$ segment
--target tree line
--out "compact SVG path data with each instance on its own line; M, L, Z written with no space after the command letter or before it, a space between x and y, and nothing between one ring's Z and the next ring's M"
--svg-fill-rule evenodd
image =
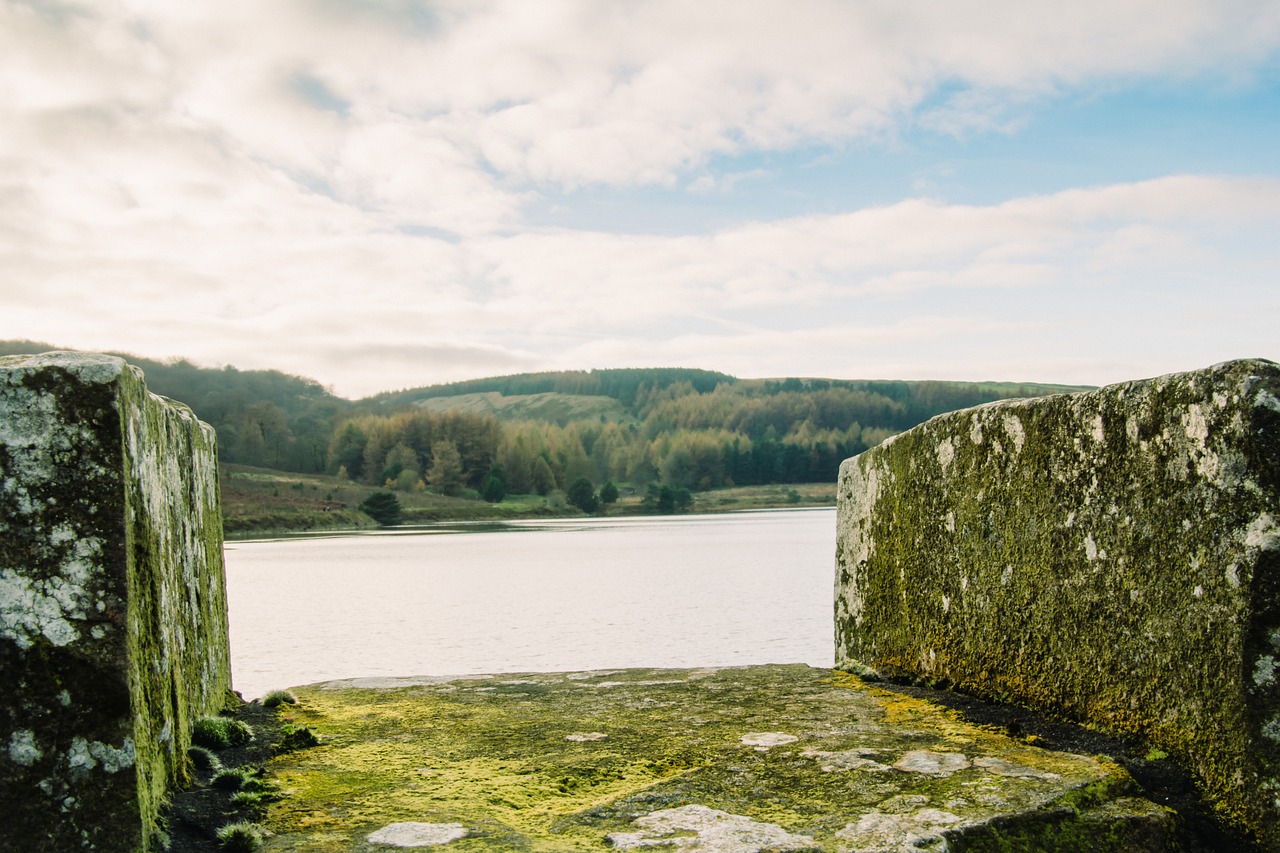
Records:
M623 484L656 500L721 486L834 481L841 461L936 414L999 399L1074 389L1031 384L881 381L815 379L743 380L716 371L664 368L548 372L491 378L382 394L359 401L341 399L313 380L278 372L199 367L185 360L160 361L124 356L143 369L151 391L185 403L215 428L223 461L292 472L338 474L360 482L402 489L432 488L450 495L473 489L491 499L500 493L545 494L568 491L582 479L593 485ZM422 401L493 392L504 395L562 394L619 401L609 415L577 415L564 421L510 420L458 410L426 411ZM53 346L29 341L0 341L0 355L48 351Z
M996 389L945 383L914 383L920 392L918 399L909 383L878 383L896 396L848 383L825 380L727 381L701 392L690 380L680 380L661 386L640 382L629 394L635 417L629 420L581 419L564 424L525 420L501 421L491 415L411 410L388 415L366 414L346 420L336 431L328 453L328 472L394 487L481 488L489 476L500 477L506 492L525 494L566 491L583 479L591 484L624 483L643 492L652 484L695 491L738 485L835 481L841 461L936 413L994 399Z

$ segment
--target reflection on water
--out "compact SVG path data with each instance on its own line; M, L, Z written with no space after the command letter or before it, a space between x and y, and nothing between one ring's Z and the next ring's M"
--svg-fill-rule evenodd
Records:
M832 666L832 604L835 510L817 509L692 516L437 525L381 534L226 543L234 686L249 698L275 688L346 677L573 670L646 666L738 665L779 662Z

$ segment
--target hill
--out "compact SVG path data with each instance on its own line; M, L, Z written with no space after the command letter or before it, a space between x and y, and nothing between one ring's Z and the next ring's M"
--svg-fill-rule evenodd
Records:
M120 353L144 370L151 390L187 404L218 431L220 456L224 462L295 473L336 475L364 485L457 496L566 493L580 479L595 487L611 481L643 494L648 486L699 491L735 486L833 482L840 461L939 413L1006 398L1036 396L1080 389L1061 385L793 378L745 380L714 371L680 368L646 368L528 373L389 392L352 402L335 396L312 379L278 372L199 367L185 360L158 361ZM48 351L57 347L33 341L3 341L0 354Z
M454 396L429 397L409 404L420 410L431 412L462 412L479 415L490 415L501 420L520 420L543 421L563 426L572 421L587 419L606 421L620 421L630 417L630 412L618 400L605 396L578 395L553 392L505 396L495 390Z

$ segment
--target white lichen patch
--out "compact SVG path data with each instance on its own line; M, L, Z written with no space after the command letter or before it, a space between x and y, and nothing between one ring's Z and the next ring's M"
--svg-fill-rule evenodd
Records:
M856 749L843 751L831 752L811 748L805 750L802 755L819 761L821 770L825 773L842 772L855 770L870 772L887 772L891 770L889 766L873 760L870 756L875 756L878 751L869 749Z
M914 750L903 755L898 761L894 762L893 767L903 771L945 777L969 768L971 764L964 754L956 752L942 752L930 750Z
M888 814L874 810L835 834L842 841L851 842L852 846L840 848L849 851L910 851L930 849L946 850L946 844L942 832L947 829L957 827L966 823L963 818L953 813L933 808L927 808L906 814Z
M1261 728L1261 732L1262 736L1276 743L1280 743L1280 717L1269 719Z
M1277 663L1275 657L1265 656L1258 659L1256 662L1253 674L1253 681L1255 685L1261 687L1268 686L1276 682L1276 677Z
M73 738L72 743L66 754L68 765L73 777L83 777L96 768L100 766L104 772L112 774L134 766L136 759L136 751L132 738L125 737L122 746L118 748L98 741L90 741L78 736Z
M1224 578L1228 586L1233 589L1239 589L1241 585L1239 573L1239 567L1238 563L1233 563L1224 571Z
M955 453L954 445L949 437L941 442L936 449L936 455L940 466L945 473L954 459Z
M401 822L391 824L368 835L365 839L370 843L400 848L415 848L433 846L441 846L466 837L468 831L462 824L456 823L441 824L437 823Z
M605 740L609 735L599 732L590 732L588 733L573 733L566 736L565 740L573 742L591 742Z
M1280 550L1280 529L1271 513L1263 513L1247 526L1245 537L1245 545L1247 549L1265 552Z
M974 766L982 768L995 775L1016 778L1056 780L1061 778L1058 774L1032 767L1015 763L998 757L991 756L977 757L972 762Z
M1025 431L1022 422L1016 415L1008 414L1003 419L1004 430L1013 444L1015 455L1020 453L1025 443Z
M1186 437L1196 444L1202 445L1207 441L1209 434L1208 424L1201 405L1197 404L1191 404L1183 418Z
M984 439L982 425L979 415L976 412L971 418L969 436L972 443L976 445L981 445Z
M54 577L47 580L33 580L11 569L0 568L0 638L10 639L21 649L30 649L40 636L56 647L65 647L80 638L80 632L74 622L86 618L87 591L61 577Z
M672 848L709 853L756 853L810 850L818 847L812 837L791 834L778 825L758 822L748 817L729 813L694 804L655 812L635 819L641 831L633 833L614 832L605 837L613 848L624 850L651 847Z
M763 751L773 747L793 743L800 739L796 736L781 732L765 732L763 733L749 733L744 735L739 739L742 744L754 747L758 750Z
M27 730L19 730L12 733L8 747L8 754L9 760L21 766L30 767L43 757L43 752L36 742L34 732Z

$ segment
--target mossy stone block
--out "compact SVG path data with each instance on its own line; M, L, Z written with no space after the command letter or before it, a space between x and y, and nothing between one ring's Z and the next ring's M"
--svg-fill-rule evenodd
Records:
M197 717L223 709L230 689L229 648L214 434L186 408L148 393L141 373L118 358L90 354L51 353L0 358L0 799L5 805L0 851L147 851L160 847L159 811L169 787L184 780L191 725Z
M990 729L967 723L938 705L866 685L854 676L799 664L725 668L661 669L342 681L301 688L290 716L321 734L321 746L279 756L267 768L272 779L290 793L269 811L267 852L352 853L425 846L459 853L647 850L745 853L961 850L977 853L1014 850L1162 853L1176 849L1174 814L1144 798L1124 769L1104 759L1035 748Z
M1063 714L1107 729L1141 734L1192 770L1223 815L1280 851L1280 367L1269 361L1243 359L1199 371L1116 385L1089 392L999 403L939 416L843 464L838 489L836 665L870 674L945 679L963 689Z

